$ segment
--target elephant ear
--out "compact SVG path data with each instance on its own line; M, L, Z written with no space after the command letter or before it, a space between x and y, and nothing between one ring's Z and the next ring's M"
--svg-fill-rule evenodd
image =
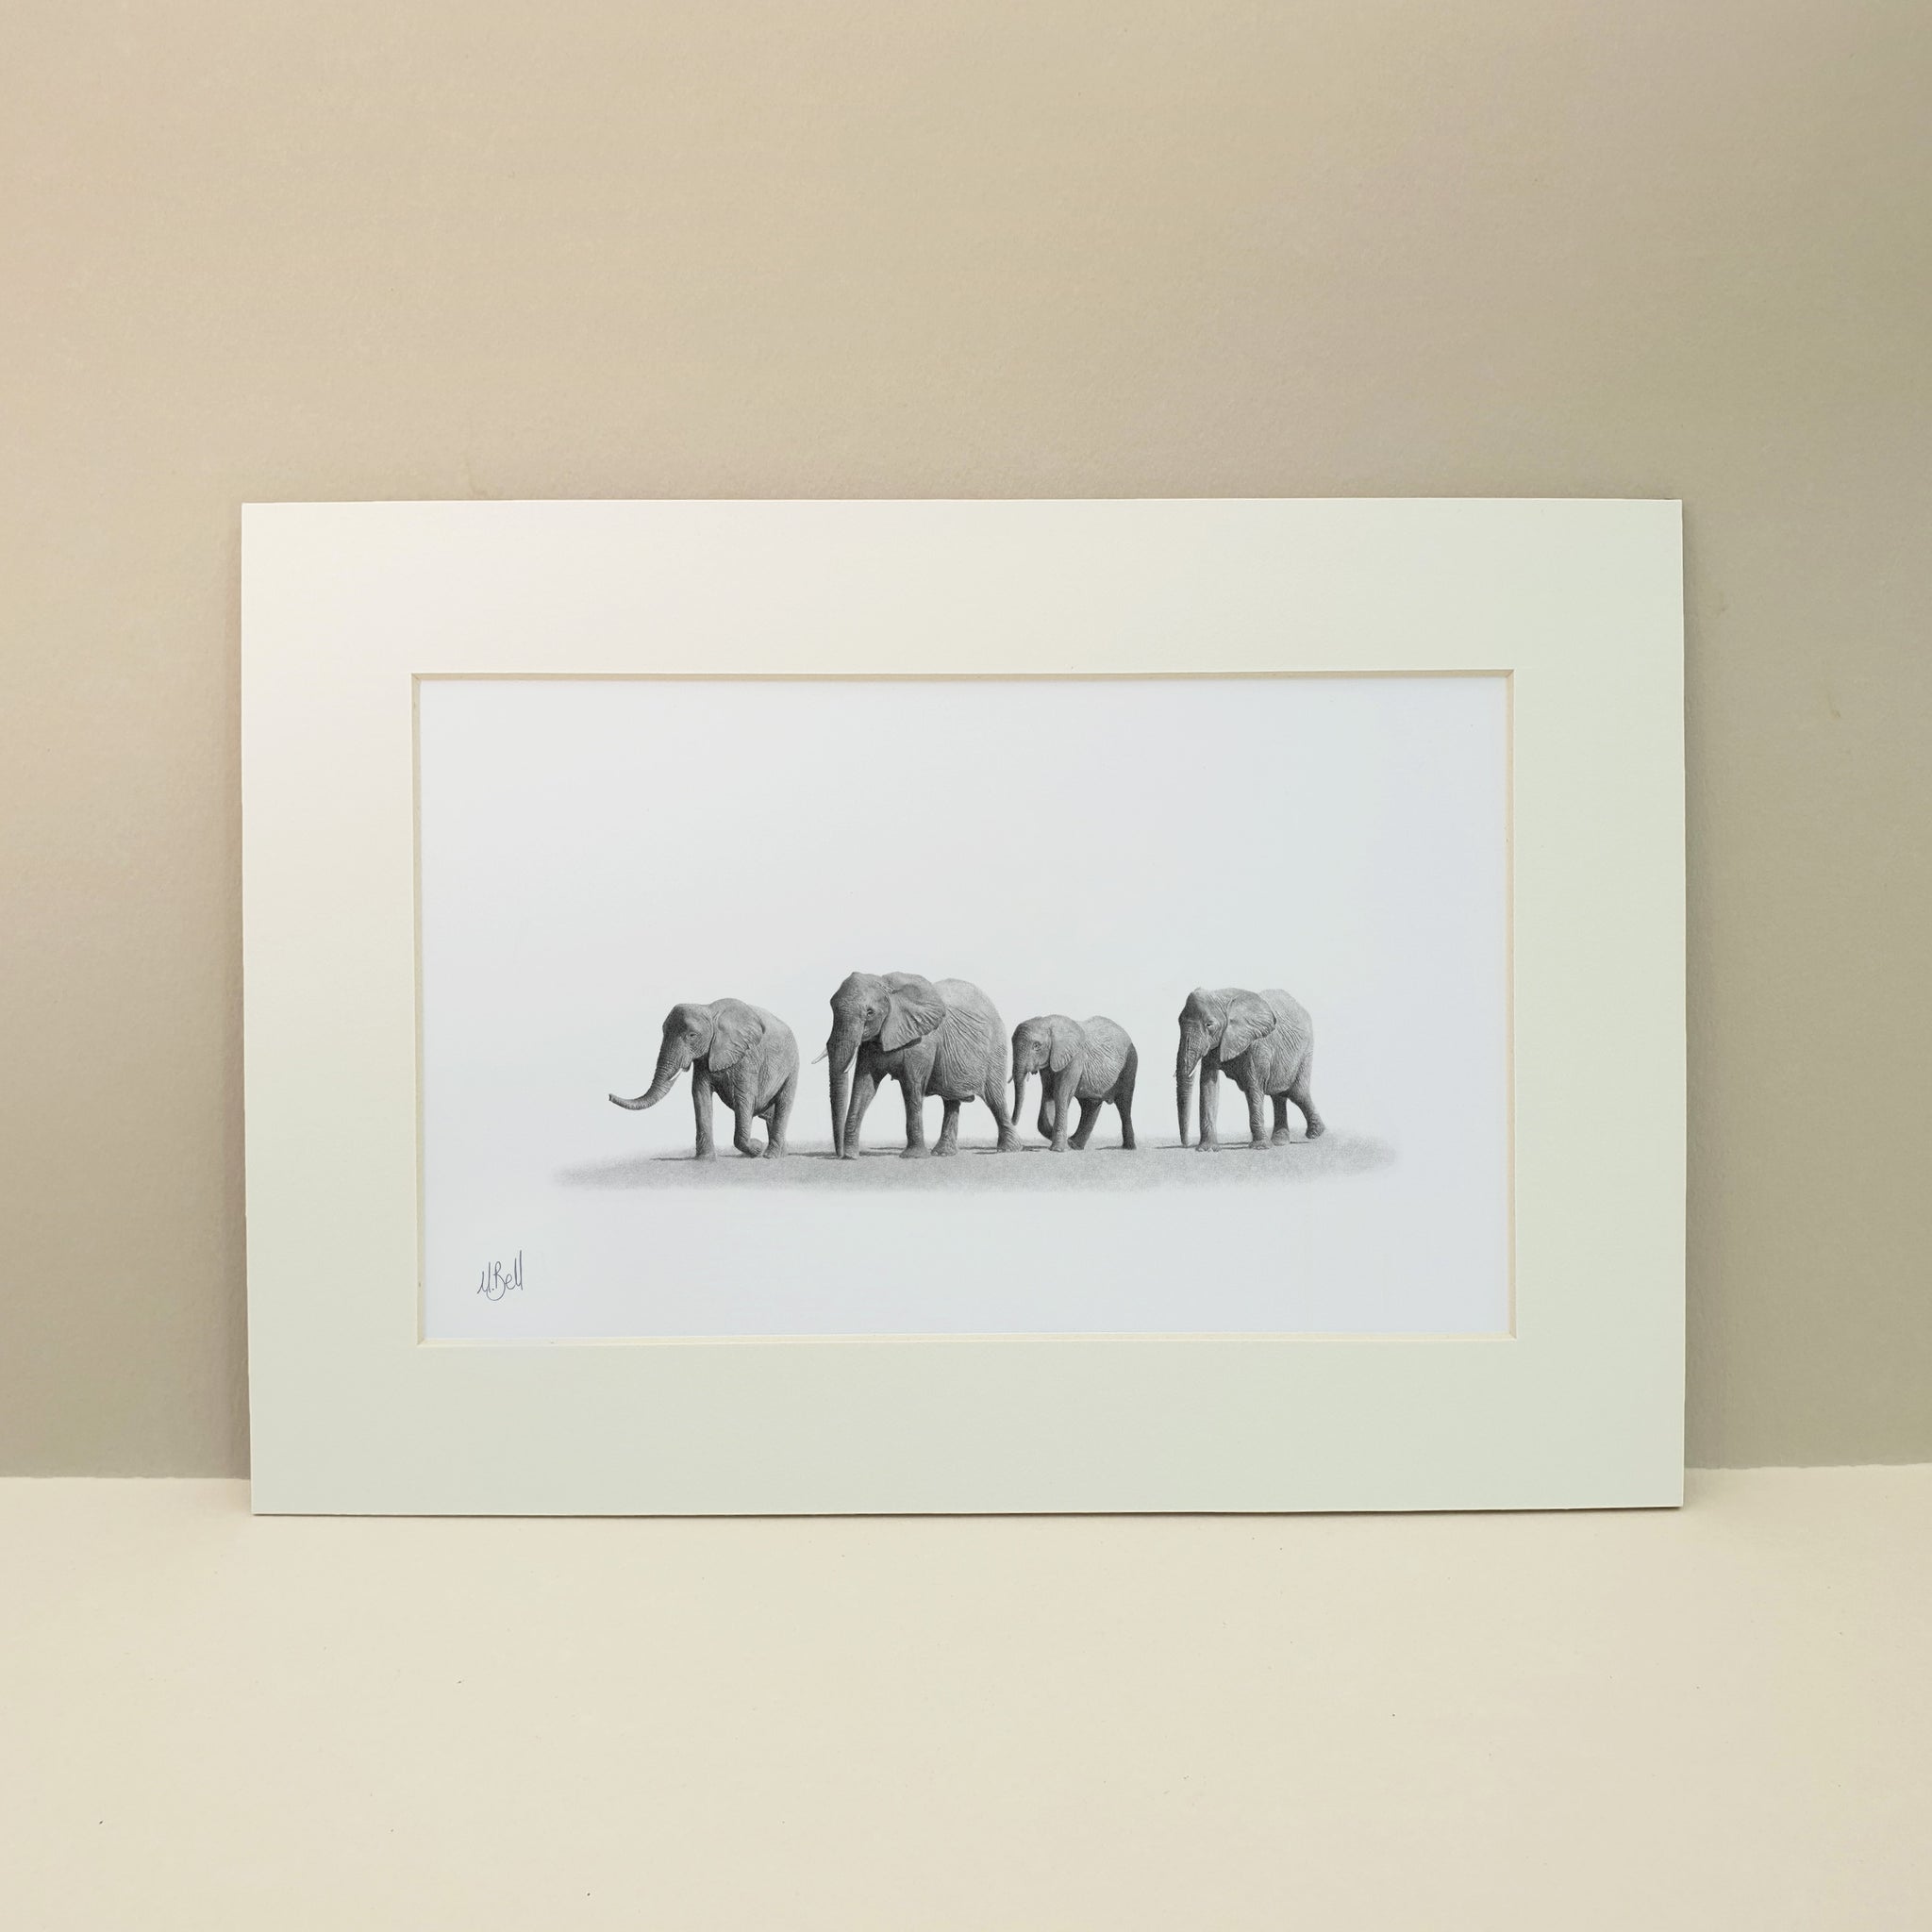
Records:
M1073 1062L1080 1045L1079 1029L1074 1023L1062 1019L1055 1021L1050 1031L1050 1052L1048 1064L1050 1072L1056 1074L1063 1074Z
M762 1036L763 1026L757 1010L741 1001L728 999L718 1003L713 1009L714 1029L708 1062L712 1073L726 1071L737 1065Z
M906 974L887 974L888 1010L878 1037L881 1048L890 1052L905 1046L936 1029L946 1013L944 1004L935 986L922 976Z
M1225 1062L1244 1054L1254 1043L1273 1030L1276 1024L1276 1015L1266 1002L1254 993L1242 991L1231 1001L1219 1050L1219 1058Z

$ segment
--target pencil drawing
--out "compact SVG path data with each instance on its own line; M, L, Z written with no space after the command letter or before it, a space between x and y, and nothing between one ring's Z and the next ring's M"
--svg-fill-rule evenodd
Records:
M1124 1028L1102 1015L1079 1023L1060 1013L1025 1019L1015 1028L1012 1040L1013 1118L1017 1122L1023 1115L1027 1081L1037 1073L1041 1080L1038 1130L1056 1152L1085 1150L1106 1105L1117 1108L1124 1149L1135 1149L1132 1105L1138 1064L1137 1050ZM1077 1128L1069 1133L1070 1107L1077 1100L1081 1108Z
M734 1112L733 1144L742 1156L771 1158L785 1155L786 1127L796 1092L799 1069L798 1049L791 1027L772 1014L738 999L725 998L708 1004L684 1003L673 1008L663 1023L662 1040L652 1082L645 1092L631 1099L609 1095L616 1106L634 1110L654 1107L686 1070L691 1070L695 1123L695 1155L701 1160L714 1157L712 1105L714 1091ZM762 1148L752 1136L753 1119L763 1121L768 1134Z
M857 1159L835 1158L827 1138L813 1144L795 1136L784 1161L692 1161L689 1151L621 1153L569 1161L550 1170L554 1183L570 1191L647 1195L691 1189L839 1194L927 1196L1042 1194L1079 1194L1113 1200L1194 1189L1224 1204L1283 1189L1316 1187L1387 1172L1398 1164L1391 1141L1337 1127L1320 1140L1287 1150L1233 1141L1214 1160L1200 1159L1196 1150L1143 1133L1137 1152L1095 1142L1082 1158L1061 1158L1029 1134L1018 1151L1001 1155L991 1145L963 1145L957 1159L904 1161L896 1147L867 1147Z
M1140 1056L1128 1030L1107 1016L1038 1015L1020 1022L1010 1040L1010 1112L1008 1106L1008 1045L998 1012L983 991L965 980L853 972L830 996L831 1024L822 1058L828 1062L831 1159L858 1160L865 1117L881 1083L897 1081L906 1108L903 1158L958 1154L961 1108L982 1101L993 1117L999 1155L1020 1150L1019 1122L1034 1077L1041 1083L1036 1128L1052 1154L1087 1150L1107 1106L1117 1109L1122 1154L1138 1152L1133 1108ZM1175 1074L1179 1148L1215 1152L1218 1082L1225 1074L1247 1099L1251 1147L1262 1151L1291 1143L1290 1105L1300 1110L1310 1143L1326 1132L1311 1092L1312 1023L1307 1010L1285 991L1195 988L1181 1008ZM687 1070L691 1077L697 1159L713 1158L713 1097L733 1109L733 1145L745 1157L783 1157L800 1071L792 1030L776 1016L740 999L675 1005L666 1017L654 1076L646 1092L611 1102L629 1110L653 1108ZM932 1097L943 1107L939 1138L928 1150L924 1113ZM762 1145L752 1135L754 1119L768 1129ZM1198 1083L1198 1132L1192 1117Z
M1203 1152L1217 1148L1215 1115L1219 1075L1225 1074L1247 1098L1251 1139L1256 1146L1291 1141L1286 1106L1291 1100L1305 1117L1307 1139L1318 1139L1325 1130L1311 1095L1312 1024L1307 1011L1286 992L1274 988L1258 994L1240 988L1194 989L1179 1014L1179 1043L1176 1061L1176 1101L1181 1143L1189 1143L1191 1088L1198 1069L1200 1115L1198 1145ZM1274 1129L1270 1137L1263 1107L1266 1097L1274 1101Z
M1005 1101L1007 1037L993 1003L975 985L954 978L933 982L913 974L869 974L853 971L831 996L832 1022L824 1057L829 1061L829 1095L835 1154L856 1158L863 1119L880 1081L894 1078L902 1088L906 1117L906 1158L926 1155L923 1105L929 1094L942 1100L944 1116L934 1154L946 1157L957 1153L960 1108L983 1099L997 1124L999 1151L1009 1151L1019 1143Z

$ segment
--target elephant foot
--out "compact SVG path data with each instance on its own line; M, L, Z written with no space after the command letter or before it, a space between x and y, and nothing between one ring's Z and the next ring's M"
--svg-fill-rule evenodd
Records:
M699 1148L694 1151L694 1159L701 1161L708 1161L715 1159L715 1151L711 1148Z
M903 1159L923 1159L930 1158L928 1149L923 1144L906 1146L899 1158Z
M958 1150L957 1142L952 1143L941 1142L932 1150L933 1158L945 1158L957 1156Z
M1326 1132L1325 1125L1318 1121L1309 1123L1306 1130L1306 1137L1309 1141L1320 1138Z
M856 1150L849 1149L838 1154L836 1158L843 1161L856 1161L858 1158Z
M1196 1151L1205 1154L1212 1154L1219 1152L1219 1144L1216 1141L1203 1140L1198 1142Z
M775 1142L768 1142L761 1152L760 1158L766 1159L775 1159L783 1157L785 1152L783 1145Z
M1003 1133L998 1139L996 1151L1003 1153L1014 1151L1020 1147L1021 1141L1017 1133Z
M1291 1129L1286 1126L1275 1128L1272 1136L1270 1145L1280 1145L1289 1144L1292 1138Z

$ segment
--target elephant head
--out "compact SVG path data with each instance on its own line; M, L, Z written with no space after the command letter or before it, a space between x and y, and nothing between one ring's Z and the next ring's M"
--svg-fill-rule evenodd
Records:
M1017 1124L1023 1111L1027 1080L1037 1072L1055 1077L1071 1066L1083 1046L1080 1025L1062 1014L1027 1019L1015 1028L1012 1040L1013 1118Z
M1176 1102L1181 1143L1185 1146L1190 1141L1191 1096L1196 1070L1204 1060L1210 1060L1217 1068L1240 1057L1277 1024L1274 1009L1257 994L1241 989L1208 990L1199 987L1190 994L1179 1015L1179 1045L1176 1063Z
M931 982L916 974L898 973L880 975L853 972L831 996L832 1021L824 1054L829 1063L829 1094L835 1154L845 1154L845 1122L852 1064L861 1044L874 1041L885 1052L901 1049L934 1030L945 1016L944 1002Z
M681 1074L701 1059L713 1074L728 1071L740 1061L763 1030L756 1010L738 1000L724 1000L714 1004L682 1003L673 1008L663 1023L662 1040L652 1082L645 1092L628 1100L612 1093L609 1097L617 1106L635 1110L656 1106Z

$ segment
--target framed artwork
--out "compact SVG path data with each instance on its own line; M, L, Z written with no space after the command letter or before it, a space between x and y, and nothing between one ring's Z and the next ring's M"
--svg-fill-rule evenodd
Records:
M243 763L249 1298L255 1507L286 1511L699 1513L1426 1508L1669 1505L1681 1500L1684 1170L1682 640L1679 507L1652 501L1085 501L251 505L243 522Z

